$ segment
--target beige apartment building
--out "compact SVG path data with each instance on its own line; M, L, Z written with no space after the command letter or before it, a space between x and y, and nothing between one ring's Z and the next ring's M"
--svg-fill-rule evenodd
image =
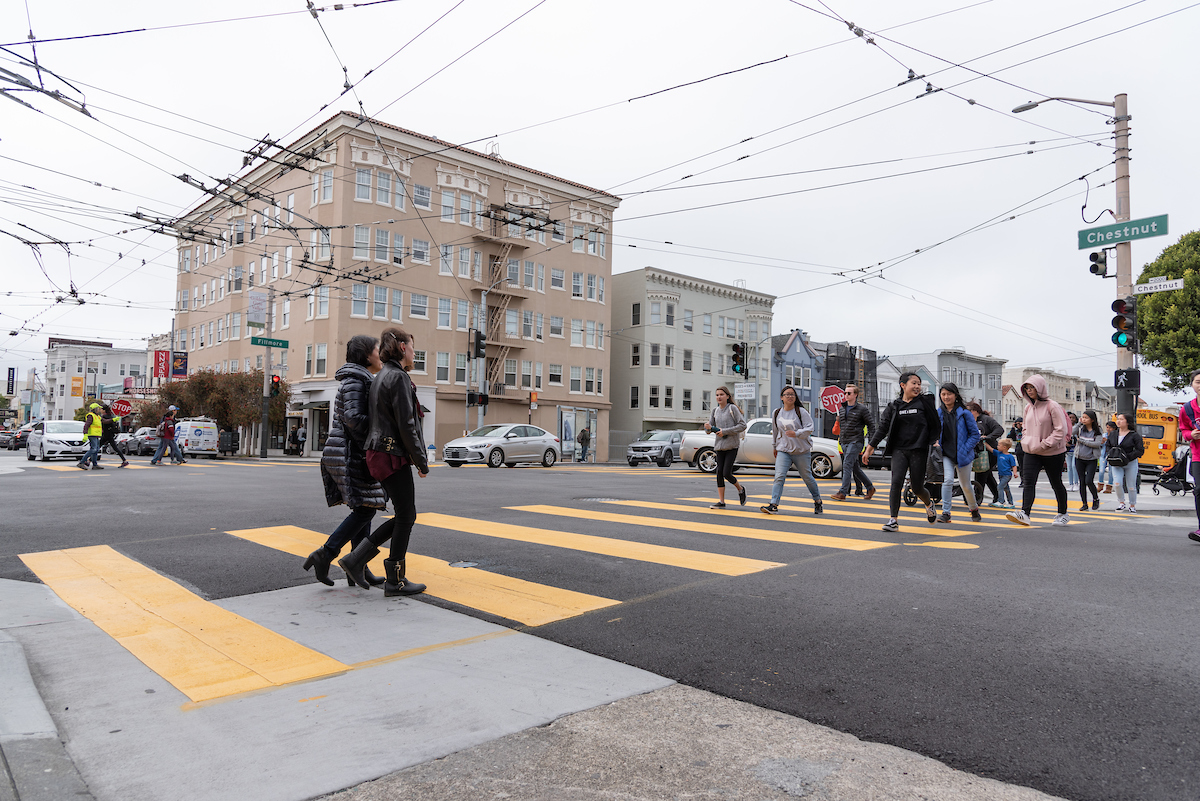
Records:
M531 422L564 437L563 458L573 458L575 432L590 425L600 460L606 459L609 395L607 384L612 218L620 199L600 190L359 115L339 113L252 168L184 216L180 229L174 351L187 351L188 371L246 372L265 367L266 348L250 344L251 335L287 341L287 348L272 349L273 372L285 376L291 387L289 423L306 422L310 449L323 448L347 340L360 333L378 337L387 326L400 326L414 336L417 359L412 375L424 408L427 444L438 447L482 423ZM269 293L265 329L251 329L251 294ZM470 331L486 332L486 359L474 359ZM467 399L482 388L489 398L485 418ZM286 426L271 431L270 448L283 448Z
M1032 375L1039 374L1046 380L1049 397L1059 403L1065 411L1081 414L1087 407L1085 402L1088 389L1089 380L1087 379L1033 366L1003 369L1002 384L1014 386L1019 398L1021 385Z

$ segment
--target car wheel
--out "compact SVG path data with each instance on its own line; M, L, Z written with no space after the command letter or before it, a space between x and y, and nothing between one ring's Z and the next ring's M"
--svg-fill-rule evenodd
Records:
M715 473L717 464L714 450L711 448L703 448L697 455L695 461L696 466L701 472L708 473Z
M462 466L464 462L458 461L447 461L446 463L449 467L458 468Z
M814 453L811 460L812 474L819 479L825 479L830 477L833 473L832 462L827 455L819 453Z
M41 444L39 451L39 459L44 462L49 460L45 453L44 444Z
M548 449L544 452L541 465L548 468L553 466L557 460L557 455L553 449Z
M638 460L632 458L628 458L627 462L630 467L636 468L639 464Z
M504 462L504 454L501 448L494 448L489 455L487 463L489 468L499 468Z
M27 446L26 451L27 449L27 460L32 461L35 459L32 449Z
M504 465L507 468L513 468L516 466L516 462L505 462Z
M657 465L663 468L668 467L673 463L673 452L669 450L665 450Z

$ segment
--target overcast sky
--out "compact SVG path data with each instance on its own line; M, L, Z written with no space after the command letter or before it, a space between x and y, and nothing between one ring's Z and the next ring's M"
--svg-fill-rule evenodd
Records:
M26 2L8 2L0 19L0 67L36 81L28 41L115 33L37 45L46 88L86 102L94 120L44 94L24 92L0 104L0 233L76 244L40 246L41 264L15 237L0 235L0 367L41 367L47 335L103 339L128 348L170 328L176 276L173 238L147 233L125 215L138 209L168 218L193 205L200 195L174 177L237 175L243 152L265 134L287 142L338 110L362 111L383 121L482 150L493 147L506 159L620 195L611 251L614 273L653 266L776 294L775 331L802 328L820 341L847 340L888 355L953 346L1112 383L1111 309L1116 282L1091 276L1076 231L1114 221L1111 109L1052 102L1015 116L1010 109L1029 100L1058 95L1106 101L1125 91L1132 116L1131 210L1134 218L1170 214L1170 236L1133 242L1134 275L1181 235L1200 226L1200 200L1194 187L1200 2L1158 0L1124 3L942 0L931 2L745 0L738 3L603 0L397 0L325 6L314 20L300 2ZM89 302L55 304L54 296L73 282ZM1155 405L1173 396L1144 391ZM355 89L339 97L347 77Z

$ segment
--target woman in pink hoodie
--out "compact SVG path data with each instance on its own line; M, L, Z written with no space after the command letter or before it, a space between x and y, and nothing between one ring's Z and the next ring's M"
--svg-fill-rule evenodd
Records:
M1057 499L1057 514L1053 521L1053 526L1066 526L1069 522L1067 511L1067 492L1063 483L1063 475L1067 446L1072 428L1062 407L1049 397L1045 378L1036 374L1029 377L1021 387L1021 394L1029 401L1024 410L1024 434L1022 440L1024 459L1022 466L1023 500L1021 509L1009 512L1005 515L1010 521L1023 525L1030 525L1030 516L1035 498L1039 474L1044 467Z

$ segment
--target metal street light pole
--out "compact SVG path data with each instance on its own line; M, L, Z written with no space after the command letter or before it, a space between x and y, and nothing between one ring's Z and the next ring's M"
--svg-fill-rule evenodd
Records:
M1020 105L1013 109L1013 113L1020 113L1035 108L1042 103L1053 101L1061 101L1103 106L1113 108L1114 114L1116 185L1116 206L1114 217L1117 222L1125 222L1131 219L1129 153L1129 120L1127 94L1116 94L1112 102L1099 101L1066 97L1053 97ZM1120 299L1132 294L1132 269L1131 242L1125 241L1116 244L1117 288L1116 298ZM1136 414L1136 393L1129 389L1117 388L1118 413ZM1135 368L1134 356L1131 350L1124 348L1117 348L1117 368L1122 370Z

